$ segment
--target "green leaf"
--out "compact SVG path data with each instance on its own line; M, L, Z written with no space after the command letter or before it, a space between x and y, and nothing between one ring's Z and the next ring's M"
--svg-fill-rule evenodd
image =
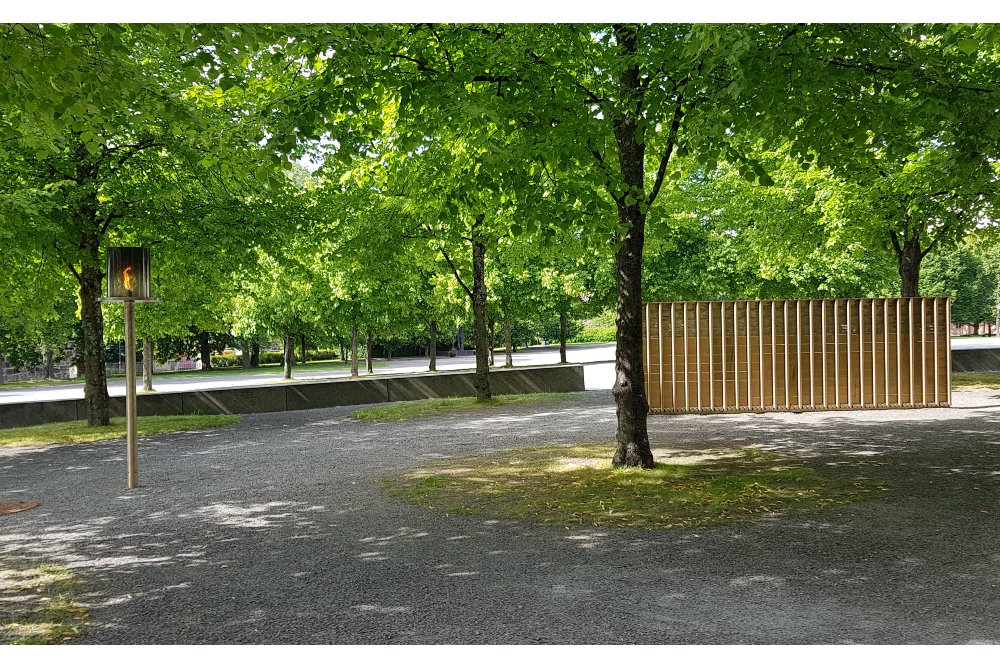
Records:
M978 51L979 47L979 42L973 39L967 38L958 41L957 46L960 50L969 55Z

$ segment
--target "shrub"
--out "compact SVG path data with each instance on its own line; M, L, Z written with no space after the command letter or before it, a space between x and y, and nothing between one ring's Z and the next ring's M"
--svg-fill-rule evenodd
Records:
M211 364L214 368L237 367L241 367L242 365L241 358L235 355L211 355Z
M616 342L616 333L617 331L615 326L590 326L583 328L574 336L570 340L570 342L581 343Z
M283 363L283 352L269 352L261 351L259 357L259 364L279 364Z
M334 360L340 357L334 350L307 350L307 357L308 361L319 361ZM283 352L269 352L261 351L259 358L259 364L283 364ZM295 359L298 363L300 359L300 349L295 349Z

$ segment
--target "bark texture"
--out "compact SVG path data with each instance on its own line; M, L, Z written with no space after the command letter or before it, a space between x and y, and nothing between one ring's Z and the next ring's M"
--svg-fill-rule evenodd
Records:
M365 336L365 348L366 370L367 374L373 374L373 361L371 352L372 348L372 332L370 328L367 328Z
M902 297L914 297L919 296L919 283L921 262L923 257L921 252L919 240L913 239L906 239L897 253L898 271L900 278L900 293Z
M351 377L359 377L358 360L358 327L356 323L352 325L351 361Z
M210 371L214 370L211 364L211 347L209 339L209 333L205 331L199 332L199 346L202 365L202 370L206 371Z
M153 391L153 368L154 362L153 339L149 336L144 336L143 341L142 372L143 382L143 391L148 392Z
M651 468L654 464L647 431L648 401L645 392L641 334L642 312L642 257L644 242L645 213L639 203L646 198L644 180L645 158L644 132L639 125L642 85L639 66L631 56L637 52L637 30L630 26L615 26L615 34L628 64L619 75L619 87L624 109L612 118L612 126L618 150L619 167L627 190L624 196L615 197L618 219L626 230L616 257L617 313L616 380L613 387L617 416L616 450L612 462L613 466Z
M292 375L292 368L294 360L294 339L291 334L287 334L284 336L283 359L283 375L284 379L291 379Z
M487 294L485 279L485 258L486 250L481 235L481 228L486 215L479 214L472 231L473 279L472 299L474 319L476 354L476 369L474 383L477 394L477 401L486 401L491 399L492 395L489 380L489 342L486 306Z
M259 367L260 347L258 342L254 341L252 344L252 349L250 361L250 366L254 368Z
M512 344L512 324L510 314L509 307L505 307L503 311L504 319L505 358L505 367L509 368L513 367L512 358L512 353L513 349Z
M83 355L85 382L84 391L88 426L110 425L109 399L104 358L103 331L103 315L100 303L103 272L99 267L99 236L95 233L85 233L82 238L81 246L85 253L83 264L79 273L81 320L83 335Z
M560 313L560 363L564 364L567 363L567 350L566 346L567 330L567 318L565 313Z
M437 320L431 320L429 324L429 364L428 371L437 371Z

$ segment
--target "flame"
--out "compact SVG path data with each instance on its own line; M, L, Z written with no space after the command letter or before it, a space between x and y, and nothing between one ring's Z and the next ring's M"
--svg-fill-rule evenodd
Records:
M131 275L132 267L128 265L123 271L122 276L124 284L125 289L130 292L134 289L133 284L133 280Z

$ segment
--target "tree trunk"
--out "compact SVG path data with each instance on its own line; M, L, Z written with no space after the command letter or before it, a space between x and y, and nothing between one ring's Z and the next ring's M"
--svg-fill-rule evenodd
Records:
M301 350L301 363L304 364L307 362L306 335L305 334L300 334Z
M294 339L292 334L286 333L284 337L283 360L283 375L284 379L291 379L292 375L292 367L294 363Z
M617 311L616 380L613 387L617 416L616 450L612 462L613 466L652 468L654 464L648 437L647 422L649 407L645 392L642 359L642 263L645 217L641 204L646 200L644 178L644 134L634 110L627 110L622 114L611 119L618 151L619 166L627 191L616 197L618 221L626 230L616 257ZM638 97L642 88L638 64L632 60L618 76L623 97ZM635 54L637 37L633 28L615 28L615 35L626 55Z
M922 255L919 238L912 238L905 236L901 246L898 242L897 236L893 235L892 240L897 257L898 271L901 280L900 297L919 297L919 280Z
M241 366L245 369L251 368L252 358L251 342L249 338L243 338L242 345Z
M142 372L143 380L143 392L153 392L153 374L154 360L153 339L149 336L144 336L143 341Z
M429 371L436 371L437 353L437 321L432 319L429 325L429 345L428 349L429 355Z
M356 323L352 325L351 361L351 377L359 377L358 362L358 327Z
M505 307L503 311L504 319L505 358L505 367L509 368L513 367L512 356L513 351L512 340L512 324L509 309L509 307Z
M0 352L0 384L4 384L6 381L6 357Z
M259 368L260 348L258 341L252 341L252 349L250 363L251 367L255 368Z
M370 328L366 328L365 341L366 370L368 374L373 374L373 363L371 351L372 351L372 333Z
M344 343L342 340L339 342L340 348L340 359L343 363L347 361L347 357L346 348Z
M208 332L203 331L199 333L199 343L202 366L202 370L209 371L214 370L211 364L211 349Z
M99 262L99 236L94 233L84 233L82 239L81 246L86 254L79 274L81 323L83 332L83 354L85 381L84 396L87 409L88 426L105 426L110 424L109 398L107 386L103 339L103 315L100 302L101 292L102 273Z
M566 345L567 333L567 319L566 314L561 312L560 315L560 363L565 364L567 363L567 349Z
M496 366L495 355L496 340L495 335L495 317L491 311L489 318L489 366Z
M52 379L54 372L54 352L50 349L46 349L44 355L44 369L45 379Z
M485 218L485 214L479 214L472 230L473 278L472 296L475 334L476 368L474 383L477 394L477 401L486 401L491 399L492 395L489 380L489 366L487 320L486 306L487 294L485 279L485 246L481 237L481 227Z
M973 323L973 335L978 337L979 333L979 323Z

